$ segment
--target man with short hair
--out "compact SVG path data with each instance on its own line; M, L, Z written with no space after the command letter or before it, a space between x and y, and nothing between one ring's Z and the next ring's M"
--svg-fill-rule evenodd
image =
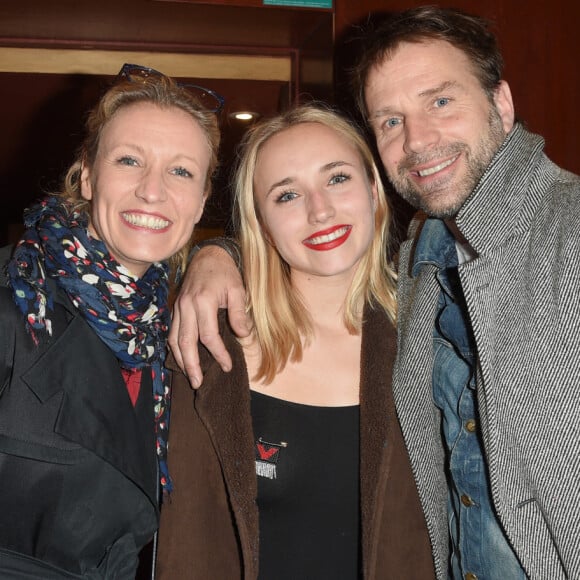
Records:
M372 129L383 165L395 190L420 210L410 226L409 239L401 245L399 271L399 339L393 386L397 409L432 541L437 577L510 580L529 577L537 580L580 578L580 267L580 178L555 166L543 153L543 140L515 121L510 89L502 77L502 59L493 36L483 20L448 9L421 7L397 14L367 35L364 52L355 71L355 88L360 108ZM235 308L229 317L242 334L241 283L237 280L214 301ZM207 292L197 289L199 307L200 333L224 361L212 324L206 324ZM182 329L181 355L191 376L199 375L191 347L191 328ZM186 295L177 303L178 314L189 322ZM176 337L171 345L179 351Z
M375 135L378 151L390 181L398 193L421 211L410 226L411 238L401 246L399 294L399 348L393 386L398 411L432 537L437 569L445 573L449 529L451 577L464 578L567 578L580 576L580 430L562 428L577 417L580 346L580 252L580 180L554 166L542 153L543 141L514 122L514 110L508 84L501 79L502 60L494 38L482 20L453 11L424 7L398 14L368 35L355 75L359 104Z

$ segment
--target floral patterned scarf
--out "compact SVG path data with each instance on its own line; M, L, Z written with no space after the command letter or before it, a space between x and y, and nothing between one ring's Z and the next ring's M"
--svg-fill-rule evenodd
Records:
M154 263L141 278L137 278L110 256L104 243L91 237L87 230L88 220L84 214L73 209L60 198L51 196L25 211L26 230L16 249L7 269L16 304L26 317L27 327L36 345L45 336L52 336L51 313L53 309L53 299L47 286L47 278L53 278L58 286L62 288L89 325L119 360L122 369L135 370L150 366L152 374L157 455L159 461L162 490L169 492L172 486L167 469L167 441L170 393L168 373L164 366L168 330L170 322L168 303L168 269L165 263Z

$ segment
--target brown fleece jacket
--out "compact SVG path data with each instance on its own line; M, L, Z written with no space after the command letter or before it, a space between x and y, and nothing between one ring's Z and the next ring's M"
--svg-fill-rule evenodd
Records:
M258 572L259 540L256 478L248 376L242 351L222 317L220 321L225 342L233 360L233 371L224 374L206 351L202 355L205 377L200 391L192 391L185 377L178 370L174 374L169 459L169 467L176 489L162 507L157 566L159 580L211 580L256 579ZM395 411L391 388L391 372L395 355L396 339L392 324L383 312L366 308L362 339L360 397L360 472L363 578L368 579L429 579L434 577L429 539L414 481Z

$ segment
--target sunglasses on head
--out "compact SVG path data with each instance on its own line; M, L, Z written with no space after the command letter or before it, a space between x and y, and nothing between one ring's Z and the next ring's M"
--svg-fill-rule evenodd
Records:
M175 82L178 86L187 90L193 94L199 101L203 108L212 113L219 113L222 109L225 103L225 99L217 93L204 87L195 84ZM125 63L117 75L118 79L122 78L132 82L141 82L149 78L159 78L167 76L154 69L138 65Z

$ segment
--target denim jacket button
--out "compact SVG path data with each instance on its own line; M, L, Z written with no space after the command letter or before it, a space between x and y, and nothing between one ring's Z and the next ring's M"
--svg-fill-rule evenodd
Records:
M470 419L465 422L465 428L469 433L473 433L476 431L477 427L476 421L474 419Z
M460 499L461 499L462 504L466 507L470 507L474 505L474 503L470 496L466 494L462 494Z

